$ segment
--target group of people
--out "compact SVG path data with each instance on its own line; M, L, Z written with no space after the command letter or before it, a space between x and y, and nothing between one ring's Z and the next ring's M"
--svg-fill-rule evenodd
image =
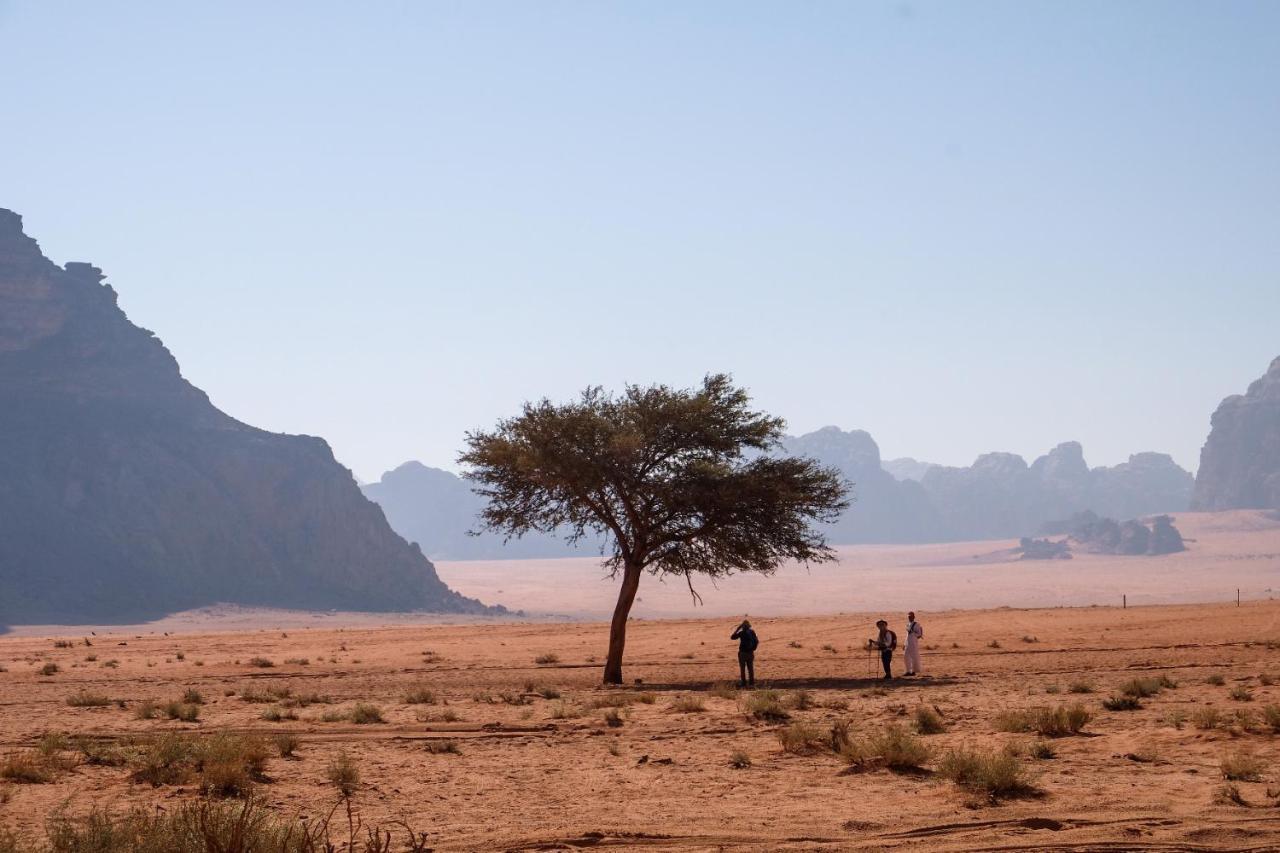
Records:
M759 644L759 638L748 620L743 620L732 633L730 639L739 642L738 657L740 672L740 686L755 686L754 656ZM882 619L875 623L878 633L876 637L867 641L867 650L879 652L885 680L892 679L892 658L898 647L898 634L890 628L886 620ZM904 653L907 677L921 675L920 644L924 636L923 629L914 612L908 612L907 617Z

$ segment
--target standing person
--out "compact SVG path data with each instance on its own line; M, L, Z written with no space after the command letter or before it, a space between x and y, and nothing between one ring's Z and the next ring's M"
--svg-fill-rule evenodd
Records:
M892 655L897 645L896 633L889 629L887 621L881 620L876 621L876 626L879 632L875 645L880 651L882 665L884 670L884 679L889 681L892 677L891 670Z
M747 620L743 620L731 635L730 639L739 641L738 661L740 668L740 687L754 686L754 653L759 644L758 637Z
M923 630L914 612L908 612L908 616L904 655L907 676L919 675L921 671L919 641L923 639Z

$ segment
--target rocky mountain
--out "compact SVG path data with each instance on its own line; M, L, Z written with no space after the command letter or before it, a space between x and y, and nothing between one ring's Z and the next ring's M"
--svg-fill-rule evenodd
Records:
M843 431L833 425L807 434L783 439L783 450L789 454L808 457L839 469L853 484L853 503L840 520L827 529L828 539L835 544L920 542L937 541L941 535L941 520L920 483L911 480L900 481L883 468L878 445L868 433L861 430Z
M176 360L154 334L131 323L117 304L117 294L96 267L83 263L53 264L24 232L19 215L0 209L0 591L0 623L129 621L216 602L308 608L481 612L487 608L446 588L422 553L393 532L380 509L362 495L353 478L320 438L274 434L248 426L221 412L181 375Z
M898 480L909 480L918 481L922 480L925 474L930 468L934 467L934 463L920 461L910 457L901 457L882 461L882 467Z
M469 484L453 473L410 461L382 475L380 481L363 485L364 494L382 507L391 526L404 537L419 544L429 557L441 560L506 559L573 556L592 556L599 553L599 542L585 540L576 547L570 546L560 536L530 535L506 542L498 535L486 533L471 537L467 532L476 527L479 513L484 504L483 499L472 492Z
M1033 532L1049 521L1087 510L1106 516L1129 518L1187 509L1194 480L1166 454L1142 453L1132 455L1127 463L1111 467L1088 468L1079 442L1064 442L1028 466L1023 457L1008 453L987 453L965 468L934 466L925 474L921 484L942 519L944 538L951 539L1009 538Z
M1272 361L1266 374L1251 384L1244 395L1232 395L1223 400L1211 418L1211 431L1202 450L1191 507L1197 510L1221 510L1241 508L1280 508L1280 356Z

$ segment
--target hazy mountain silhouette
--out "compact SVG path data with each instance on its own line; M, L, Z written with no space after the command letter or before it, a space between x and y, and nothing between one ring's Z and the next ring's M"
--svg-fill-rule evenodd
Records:
M920 461L910 457L901 457L894 459L882 461L882 467L898 480L906 480L921 481L926 473L935 463Z
M244 424L217 410L203 393L184 380L172 355L153 334L132 324L117 305L116 293L95 266L72 262L61 268L46 259L15 213L0 208L0 590L0 622L127 621L220 601L285 607L480 612L485 607L446 588L424 555L393 532L380 509L362 495L350 472L335 461L327 444L317 437L275 435Z
M1212 416L1210 433L1202 450L1191 508L1199 510L1221 510L1241 508L1280 508L1280 357L1276 357L1263 376L1251 383L1244 395L1232 395L1224 399Z
M467 533L478 526L478 516L484 505L484 500L472 492L469 483L453 473L410 461L382 475L379 481L362 486L367 497L381 505L391 526L404 537L419 544L429 557L442 560L481 559L503 559L595 555L599 553L599 539L585 540L575 547L567 544L562 536L530 534L504 543L502 536L488 533L472 536Z
M782 452L809 457L839 469L853 484L854 504L826 533L833 544L912 543L1019 537L1037 531L1047 522L1088 510L1109 517L1132 518L1187 509L1194 478L1164 454L1138 453L1119 466L1088 468L1080 444L1067 441L1029 465L1019 456L1006 453L985 454L970 467L948 467L924 463L921 481L897 478L887 470L875 441L867 432L829 426L808 434L784 438ZM364 486L365 494L382 505L392 526L435 559L496 559L526 557L591 556L599 552L599 540L570 549L560 537L537 536L505 543L497 535L466 536L483 504L461 477L411 461L384 475L379 482Z

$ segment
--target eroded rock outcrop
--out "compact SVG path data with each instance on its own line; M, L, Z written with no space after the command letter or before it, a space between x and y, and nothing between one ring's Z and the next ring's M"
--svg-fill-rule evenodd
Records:
M1220 510L1254 508L1280 508L1280 356L1271 363L1266 374L1251 384L1244 395L1232 395L1223 400L1212 416L1210 433L1202 450L1191 507L1197 510Z
M0 590L0 624L135 620L220 601L284 607L479 612L487 608L446 588L421 552L392 532L379 508L363 497L350 474L320 438L274 434L248 426L221 412L181 376L176 360L153 334L132 324L118 306L115 292L95 266L72 262L61 268L45 258L14 212L0 209Z

